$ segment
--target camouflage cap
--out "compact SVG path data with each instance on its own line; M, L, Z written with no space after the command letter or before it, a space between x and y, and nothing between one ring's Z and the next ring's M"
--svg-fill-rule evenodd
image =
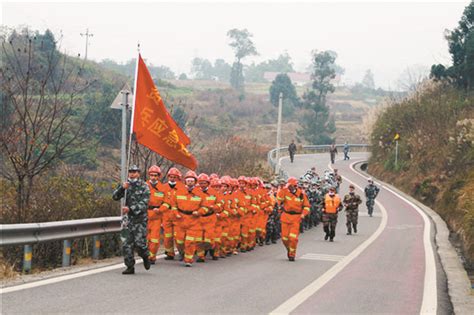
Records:
M134 171L138 171L139 173L140 169L135 163L134 165L130 166L132 167L129 167L128 171L130 172Z
M355 187L352 183L351 185L350 183L349 188L355 189Z

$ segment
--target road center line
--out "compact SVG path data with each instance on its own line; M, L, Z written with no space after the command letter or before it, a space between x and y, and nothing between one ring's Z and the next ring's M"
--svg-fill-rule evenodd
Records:
M294 310L306 300L314 294L333 278L370 245L376 240L385 228L387 224L388 218L387 212L381 203L375 200L375 202L381 210L382 214L381 223L375 232L365 241L361 244L348 255L346 256L322 275L271 312L269 314L288 314ZM360 190L364 191L361 187L344 176L341 176L346 180L351 183ZM358 163L359 161L351 163L350 168L352 169L354 164ZM363 178L362 174L355 173Z

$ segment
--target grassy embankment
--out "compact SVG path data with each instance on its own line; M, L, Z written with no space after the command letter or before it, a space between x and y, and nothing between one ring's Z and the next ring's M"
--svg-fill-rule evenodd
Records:
M371 134L372 154L370 162L370 172L375 176L402 189L439 213L453 233L453 240L458 241L464 255L466 269L474 269L474 119L474 92L466 92L443 86L429 86L412 96L389 107L378 118ZM400 144L399 163L395 165L394 145L393 137L397 131L401 137Z

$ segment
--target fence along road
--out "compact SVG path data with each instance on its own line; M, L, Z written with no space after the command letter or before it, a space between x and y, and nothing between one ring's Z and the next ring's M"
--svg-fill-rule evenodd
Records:
M52 279L16 291L7 287L1 297L3 313L50 313L54 312L101 313L133 312L188 313L288 313L329 313L333 312L346 313L417 313L421 311L424 298L425 260L423 240L424 222L420 215L402 200L388 191L382 189L372 218L367 217L362 205L358 235L345 236L345 219L341 213L335 243L324 242L321 225L301 235L295 264L288 262L282 244L259 247L255 251L186 268L181 263L161 260L147 272L139 265L134 276L122 276L119 269L106 268L84 273L65 279ZM321 155L296 156L296 163L290 165L288 159L283 159L282 167L291 175L299 175L314 164L321 171L327 168L328 153ZM345 178L341 191L346 193L349 180L361 187L365 186L365 179L351 170L347 162L339 161L335 164ZM436 308L436 300L431 299L428 306ZM353 158L364 158L363 154L354 154Z

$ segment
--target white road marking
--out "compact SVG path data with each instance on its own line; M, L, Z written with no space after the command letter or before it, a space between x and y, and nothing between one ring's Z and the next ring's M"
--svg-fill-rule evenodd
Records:
M420 208L410 201L388 187L383 188L391 192L414 208L421 216L424 221L423 239L425 254L425 268L424 287L422 305L421 304L420 314L437 314L437 277L434 253L432 247L430 234L431 228L431 222L426 214Z
M48 279L36 281L19 285L3 288L0 289L0 295L17 291L33 288L46 285L52 284L69 280L82 277L100 273L114 270L124 268L124 263L116 264L110 266L89 270L67 275L61 276L56 277ZM166 257L163 253L162 255L155 256L157 257L157 259ZM136 263L140 263L143 261L141 258L136 260Z
M431 222L422 209L398 193L384 185L382 187L392 193L415 209L423 219L424 223L423 240L425 255L425 268L424 287L422 303L420 311L420 314L437 314L437 277L435 259L434 253L432 247L430 235L431 231ZM357 172L358 175L367 178L369 178ZM355 163L353 163L349 166L352 168ZM412 226L413 229L418 226Z
M381 223L375 232L365 241L322 275L282 304L272 311L270 314L288 314L294 310L306 300L314 294L333 278L366 249L371 244L375 241L386 227L388 218L386 209L376 200L375 202L381 210L382 216ZM361 187L347 178L342 176L345 180L354 184L359 190L364 191ZM358 162L358 161L351 163L350 167L352 168L354 164ZM359 176L363 176L357 173Z
M311 253L307 253L298 258L301 259L312 260L327 261L338 262L344 258L346 256L336 255L321 254Z

